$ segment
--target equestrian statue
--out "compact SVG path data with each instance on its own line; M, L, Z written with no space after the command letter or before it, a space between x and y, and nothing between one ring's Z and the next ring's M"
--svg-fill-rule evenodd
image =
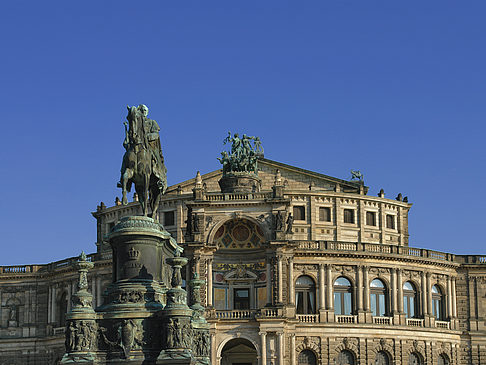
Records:
M123 145L126 151L123 157L121 172L121 179L117 186L122 188L122 205L128 204L127 195L127 191L130 192L132 183L135 185L135 190L139 198L143 215L157 219L157 211L162 193L163 195L167 187L166 169L161 147L159 133L160 129L156 121L148 118L148 109L146 105L141 104L137 107L133 106L131 107L127 106L128 111L127 120L129 122L124 122L125 128L125 138Z

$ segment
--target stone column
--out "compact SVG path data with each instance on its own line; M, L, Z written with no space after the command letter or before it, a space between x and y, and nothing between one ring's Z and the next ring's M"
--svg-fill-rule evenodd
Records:
M368 266L363 266L364 280L364 309L365 311L369 311L370 309L370 297L369 278Z
M210 259L207 259L207 304L210 308L213 304L213 283L212 264L212 258L208 258Z
M452 284L452 317L456 318L457 316L457 307L456 302L457 298L456 289L456 277L452 277L451 286Z
M68 299L67 308L67 312L69 312L71 311L71 307L72 289L71 282L68 282L67 285L67 301Z
M266 352L267 352L266 347L266 332L260 332L261 346L261 353L260 357L261 361L260 365L267 365L267 361Z
M331 269L331 265L327 263L326 267L327 283L327 290L326 301L327 309L329 310L334 310L332 293L333 286Z
M289 258L288 269L288 290L289 294L288 303L291 304L295 304L295 288L293 280L293 268L294 264L293 262L293 258Z
M278 282L278 297L277 301L278 303L282 303L283 299L283 269L282 258L279 254L279 256L277 256L277 262Z
M267 306L271 306L272 304L272 286L271 267L271 262L269 257L267 257L266 268L266 278L267 282L266 286L267 300Z
M445 315L447 319L452 317L452 300L451 281L451 277L449 276L447 276L447 289L446 287L447 293L447 306Z
M426 286L427 300L427 314L432 315L433 312L432 307L432 299L431 280L431 275L432 274L428 273L426 275L426 282L427 288Z
M51 322L54 323L56 322L56 294L57 288L53 285L51 293L52 294L51 303Z
M217 350L216 337L215 333L211 333L210 335L211 341L211 358L213 362L215 358L216 360L217 358ZM217 363L218 365L219 363L219 359Z
M96 290L96 279L93 274L93 276L91 278L91 292L93 296L92 306L94 310L95 307L96 309L96 304L98 300L99 294Z
M97 302L96 300L97 306L101 306L102 304L102 299L101 282L101 277L99 276L98 275L96 279L97 293Z
M396 314L397 310L397 290L396 277L396 273L397 269L396 268L392 268L391 273L391 304L392 314Z
M358 311L362 311L363 309L363 285L362 268L364 271L364 267L360 266L357 266L356 270L357 282L357 307Z
M421 288L422 293L421 298L422 296L422 314L425 316L429 314L428 310L427 301L428 294L427 287L427 282L429 282L429 274L422 271L421 275L421 279L422 289Z
M283 332L279 332L277 333L278 337L278 364L280 365L284 365L284 352L285 354L284 347L284 336Z
M397 269L397 279L398 299L397 303L398 307L398 311L399 313L403 313L403 292L402 273L402 269Z
M295 337L295 333L292 333L290 336L291 341L290 354L290 364L292 365L296 365L296 359L295 346L295 342L296 338Z
M324 275L324 264L319 264L319 309L325 309L325 294Z
M48 323L51 323L52 311L52 303L51 305L52 297L52 287L50 286L48 286L48 307L47 305L48 313Z

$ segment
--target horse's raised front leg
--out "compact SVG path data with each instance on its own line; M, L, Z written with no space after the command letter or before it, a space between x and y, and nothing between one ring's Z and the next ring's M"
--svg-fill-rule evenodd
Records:
M127 183L133 176L133 171L130 169L126 169L122 176L122 203L123 205L127 205L128 204L127 193Z

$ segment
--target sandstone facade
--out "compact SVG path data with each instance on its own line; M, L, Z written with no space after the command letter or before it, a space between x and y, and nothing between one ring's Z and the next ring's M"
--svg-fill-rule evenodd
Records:
M258 162L258 183L251 193L221 193L218 182L221 177L219 170L202 176L202 184L193 179L169 188L160 205L160 222L185 249L184 255L190 260L183 275L189 280L196 272L207 281L202 293L206 306L206 316L211 325L211 356L213 364L454 364L461 365L486 363L486 335L484 318L486 314L486 256L458 255L409 246L408 213L412 205L403 199L387 199L382 192L377 196L367 195L368 189L361 181L346 181L261 158ZM78 275L70 264L74 258L43 265L5 266L0 268L0 364L57 364L64 352L65 313L69 310ZM134 202L126 206L118 205L107 207L102 203L93 214L97 223L97 251L87 257L95 264L88 277L95 307L103 304L103 293L112 280L111 250L104 237L121 217L138 214L140 205Z

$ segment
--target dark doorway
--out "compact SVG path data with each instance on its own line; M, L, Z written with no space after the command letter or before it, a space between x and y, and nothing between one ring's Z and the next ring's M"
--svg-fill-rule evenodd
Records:
M235 338L226 343L222 350L221 355L221 365L257 365L257 352L255 348L252 343L248 340L243 338Z

